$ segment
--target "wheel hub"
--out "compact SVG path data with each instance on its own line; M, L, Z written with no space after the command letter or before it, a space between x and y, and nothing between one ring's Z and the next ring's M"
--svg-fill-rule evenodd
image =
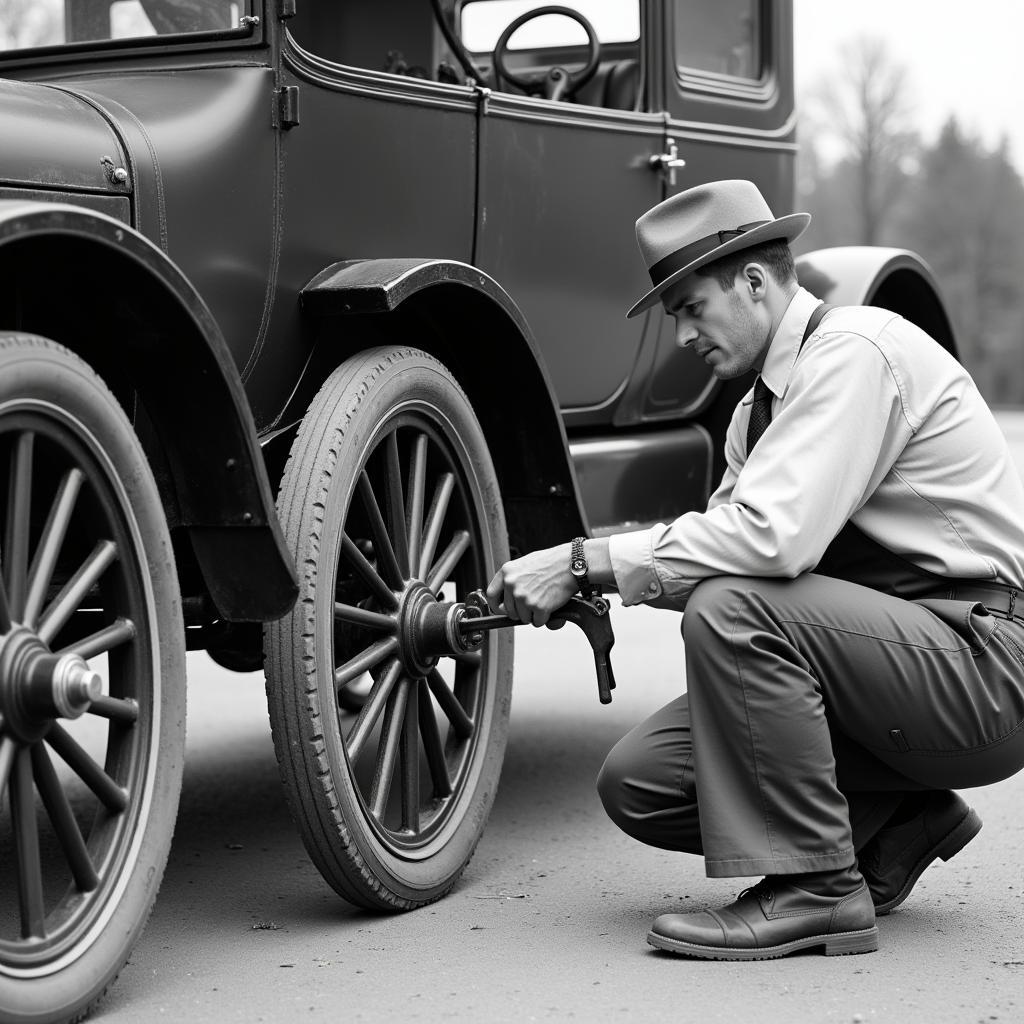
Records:
M77 654L54 655L32 630L18 625L4 638L0 647L0 710L7 728L21 742L31 742L43 738L55 718L74 719L80 717L102 693L102 678Z
M480 636L463 634L459 627L465 616L467 606L463 603L439 601L434 593L424 584L416 581L405 591L398 612L399 656L409 673L417 677L425 676L442 656L457 656L478 647L483 640Z

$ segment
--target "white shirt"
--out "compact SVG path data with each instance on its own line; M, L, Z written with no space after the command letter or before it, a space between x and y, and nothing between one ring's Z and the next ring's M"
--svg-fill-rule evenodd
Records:
M801 350L801 338L818 299L799 288L770 343L761 375L772 394L773 419L748 460L745 443L752 389L735 409L725 440L726 471L705 512L689 512L669 524L610 537L610 553L616 584L625 605L648 601L681 608L700 579L715 575L794 577L813 568L847 519L889 550L944 578L998 581L1019 586L1024 580L1024 489L998 425L965 369L922 330L891 312L871 307L838 307L828 312Z

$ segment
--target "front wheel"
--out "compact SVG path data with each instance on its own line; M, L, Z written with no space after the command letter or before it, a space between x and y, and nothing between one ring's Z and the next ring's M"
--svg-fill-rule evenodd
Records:
M426 610L440 600L459 600L486 583L509 552L498 483L484 437L469 402L447 369L427 354L413 349L379 348L353 358L335 370L311 405L294 442L277 505L300 576L300 598L289 616L265 627L268 702L276 751L290 807L308 851L326 880L349 902L372 909L409 909L440 898L454 885L477 845L495 794L507 736L512 664L511 630L489 635L479 652L441 658L418 649L417 638Z
M35 336L0 334L0 482L0 639L0 1020L22 1024L79 1020L102 995L128 957L153 905L168 854L181 783L185 724L184 632L173 551L156 485L136 436L113 396L85 363L57 344Z

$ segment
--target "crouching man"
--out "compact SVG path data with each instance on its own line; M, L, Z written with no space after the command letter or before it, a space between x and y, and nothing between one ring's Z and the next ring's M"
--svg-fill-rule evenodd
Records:
M722 909L657 917L648 938L652 945L696 957L760 960L814 947L832 955L877 949L876 917L900 905L931 861L951 858L979 832L981 820L952 789L996 782L1024 766L1024 574L1024 490L995 420L965 370L928 335L891 312L871 307L825 307L797 284L789 245L810 221L806 213L775 218L753 183L724 181L687 190L658 205L637 222L638 242L655 286L628 312L632 316L660 301L676 321L678 345L691 346L721 380L756 370L756 384L735 410L725 439L727 469L706 510L642 531L576 541L509 561L487 588L492 607L539 626L578 589L580 576L618 590L625 604L647 601L682 609L687 691L628 733L612 750L599 775L599 792L612 821L645 844L703 856L709 877L765 876Z

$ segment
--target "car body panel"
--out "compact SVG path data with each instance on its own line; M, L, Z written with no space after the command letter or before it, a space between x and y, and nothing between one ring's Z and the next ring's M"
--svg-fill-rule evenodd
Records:
M476 262L513 293L538 338L562 409L607 406L622 392L636 361L647 318L625 319L625 309L650 286L642 262L637 258L634 221L662 197L662 184L649 159L661 150L664 131L660 117L576 106L495 93L489 100L485 122ZM554 167L553 173L537 174L539 167ZM530 189L518 186L524 179L534 182ZM600 351L600 359L587 357Z
M0 183L41 188L72 189L103 194L122 194L126 189L113 183L107 175L102 161L105 156L115 164L123 164L125 159L118 136L100 113L84 100L58 88L0 78L0 138L18 142L5 145L0 156Z
M133 157L135 177L162 207L156 218L140 218L139 227L179 265L206 300L227 341L237 368L244 375L265 335L277 264L277 153L271 123L274 77L269 67L192 68L188 70L75 77L60 80L63 87L78 90L102 106L123 137L136 133Z

